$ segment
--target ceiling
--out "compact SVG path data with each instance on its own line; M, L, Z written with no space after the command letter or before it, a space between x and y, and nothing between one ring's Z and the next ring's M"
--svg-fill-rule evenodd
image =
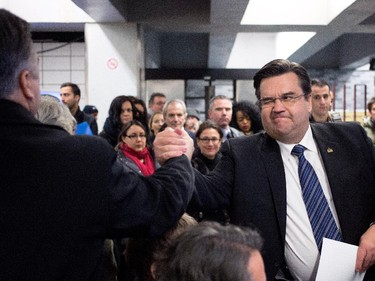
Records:
M238 33L248 33L255 35L260 34L290 31L291 32L302 31L315 32L316 34L296 51L287 58L299 63L310 69L354 69L368 63L375 54L375 0L357 0L347 8L327 25L240 25L249 0L101 0L72 0L75 4L81 8L97 22L119 22L138 23L143 32L145 52L146 68L167 69L226 69ZM32 24L33 32L46 31L83 31L83 24L51 24ZM253 55L259 61L261 53L248 52L244 57ZM262 42L254 41L258 45L262 46ZM266 57L263 65L270 60ZM248 68L255 68L249 64ZM243 66L234 68L247 68Z

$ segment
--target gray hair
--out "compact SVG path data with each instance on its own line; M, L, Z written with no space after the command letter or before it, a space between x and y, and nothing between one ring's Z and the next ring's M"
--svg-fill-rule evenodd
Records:
M165 120L167 116L167 112L169 105L176 103L176 104L180 104L182 107L185 114L187 114L187 111L186 106L184 102L185 101L183 101L179 99L174 99L169 101L164 105L163 110L163 116Z
M48 95L41 95L41 101L40 106L35 116L37 119L43 123L51 125L56 125L61 127L73 136L75 133L77 123L75 119L66 105L62 103L56 98L52 96Z
M7 98L18 88L18 75L25 69L29 69L33 75L37 75L32 68L30 64L30 61L32 57L33 43L31 38L31 34L29 24L24 20L4 9L0 9L0 90L0 98Z

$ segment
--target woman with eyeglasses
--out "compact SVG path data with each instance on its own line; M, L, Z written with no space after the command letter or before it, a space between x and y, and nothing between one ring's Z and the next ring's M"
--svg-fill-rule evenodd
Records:
M123 127L118 137L118 143L115 148L117 151L117 161L130 171L140 175L141 176L148 176L152 175L158 166L154 160L152 150L147 147L147 134L144 126L139 120L132 120ZM127 238L114 239L114 250L117 262L117 268L118 280L133 280L126 263L123 253L125 249Z
M134 112L136 112L136 108L133 102L131 97L123 95L114 98L110 105L109 112L104 124L103 129L99 134L99 136L105 139L114 147L117 145L118 137L121 130L123 126L134 119Z
M207 174L214 169L219 162L222 155L220 151L223 135L221 128L216 124L210 120L207 120L200 124L199 128L196 133L196 139L197 147L193 155L191 162L193 167L195 168L203 174ZM222 224L229 224L229 217L227 211L223 209L219 210L215 210L203 211L194 213L190 213L197 221L210 220L216 221Z
M147 146L147 136L146 129L142 123L136 120L134 120L129 122L124 126L119 135L118 139L118 143L116 149L118 152L117 156L117 160L126 167L131 170L135 172L144 176L148 176L153 174L155 170L155 164L152 152Z

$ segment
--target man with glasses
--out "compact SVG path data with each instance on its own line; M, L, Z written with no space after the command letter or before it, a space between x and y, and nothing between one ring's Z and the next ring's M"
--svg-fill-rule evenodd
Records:
M157 92L156 92L152 94L149 99L149 112L148 112L150 115L155 112L162 112L164 106L166 102L166 98L165 94Z
M374 264L375 260L375 190L375 153L373 145L360 125L352 123L308 123L311 109L311 88L309 76L301 65L284 60L274 60L265 65L254 77L254 85L261 110L262 122L266 132L248 137L231 139L223 144L221 161L208 176L195 172L196 190L191 200L189 210L198 210L224 208L230 210L231 223L247 226L256 225L265 239L264 258L267 276L267 280L315 280L323 237L327 237L355 245L359 245L355 267L357 271L367 271L365 280L375 280Z

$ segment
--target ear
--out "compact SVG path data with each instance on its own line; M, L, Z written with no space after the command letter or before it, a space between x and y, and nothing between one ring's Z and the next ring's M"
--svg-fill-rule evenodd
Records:
M305 102L309 103L307 104L308 108L308 110L311 114L312 108L312 96L311 93L308 97L308 100Z
M151 275L155 281L156 277L156 266L155 262L152 262L151 266L150 267L150 268Z
M74 98L77 104L78 104L80 100L80 96L78 95L74 95Z
M29 70L25 70L27 69L23 70L22 70L19 76L19 82L20 88L25 99L26 98L28 100L35 98L32 89L32 75Z

